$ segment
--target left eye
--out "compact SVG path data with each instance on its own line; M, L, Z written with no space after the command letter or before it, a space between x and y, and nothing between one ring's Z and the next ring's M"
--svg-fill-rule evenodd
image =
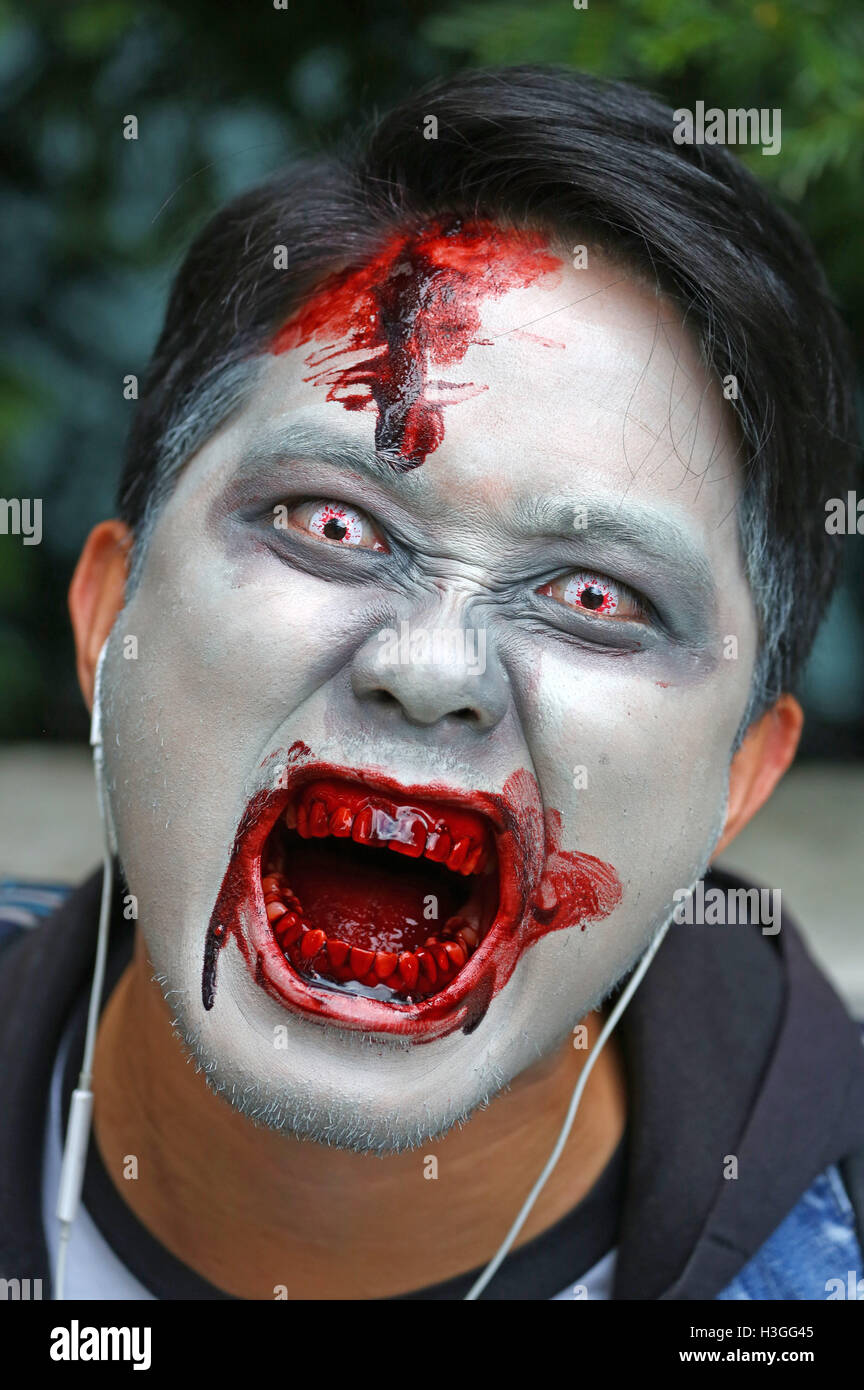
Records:
M377 528L365 513L337 502L325 501L313 501L299 506L291 512L291 521L295 526L325 541L343 547L354 547L386 552L388 548Z
M638 620L645 616L645 606L632 591L604 576L592 572L581 571L568 574L541 586L536 592L555 599L581 613L592 617L611 618L619 620Z

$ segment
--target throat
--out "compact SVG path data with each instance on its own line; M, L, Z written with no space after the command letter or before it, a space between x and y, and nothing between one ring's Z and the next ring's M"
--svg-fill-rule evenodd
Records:
M445 871L436 870L425 861L401 858L384 851L331 841L311 841L294 847L285 857L284 877L301 904L308 905L309 926L323 930L327 939L341 939L350 946L385 952L417 951L439 923L454 917L468 895L468 884Z
M587 1015L588 1050L575 1050L568 1040L558 1054L523 1073L513 1088L433 1142L439 1180L422 1182L425 1149L389 1154L349 1152L254 1124L214 1095L189 1060L171 1025L172 1017L142 953L123 975L102 1013L94 1067L94 1134L105 1167L125 1203L154 1238L203 1279L236 1298L272 1301L277 1286L292 1300L382 1299L426 1288L482 1266L491 1256L524 1196L526 1174L539 1172L556 1138L570 1093L603 1022L600 1014ZM599 1057L565 1150L519 1238L520 1246L560 1220L593 1186L622 1138L625 1114L623 1075L613 1036ZM139 1157L139 1180L122 1181L128 1154ZM237 1202L237 1172L247 1174L243 1202ZM169 1125L159 1122L167 1114L183 1119Z

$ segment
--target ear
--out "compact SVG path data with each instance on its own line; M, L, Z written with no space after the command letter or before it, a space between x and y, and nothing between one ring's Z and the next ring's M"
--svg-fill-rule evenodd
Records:
M800 738L804 717L800 704L792 695L784 694L749 729L731 764L727 815L722 834L711 861L726 848L768 799L793 760Z
M122 521L114 519L100 523L89 534L74 572L69 589L68 600L76 648L76 662L79 682L87 707L91 710L97 658L117 615L123 607L128 570L128 560L133 538L130 530Z

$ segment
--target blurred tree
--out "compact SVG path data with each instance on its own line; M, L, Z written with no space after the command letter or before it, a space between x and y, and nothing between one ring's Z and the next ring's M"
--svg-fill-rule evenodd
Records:
M527 61L565 64L603 76L630 80L656 93L674 107L693 108L697 99L717 108L779 108L782 114L782 148L776 156L763 156L758 148L738 147L737 155L785 201L813 238L860 348L864 334L864 279L860 267L861 178L864 155L864 9L858 0L795 0L794 4L737 0L588 0L584 10L559 0L535 0L531 5L493 2L460 4L428 19L423 32L433 44L473 64L510 64Z
M0 0L0 204L0 290L6 314L0 369L0 496L43 498L43 542L27 548L15 536L0 539L0 738L84 736L87 724L76 685L64 593L84 535L96 519L110 514L131 405L123 396L124 376L142 374L157 333L170 281L190 237L223 200L275 170L295 149L321 147L359 113L390 102L456 62L436 57L418 30L427 10L419 0L330 0L326 7L311 4L227 6L205 0L143 5L136 0L90 0L58 6L44 0ZM138 140L122 138L126 115L138 117Z

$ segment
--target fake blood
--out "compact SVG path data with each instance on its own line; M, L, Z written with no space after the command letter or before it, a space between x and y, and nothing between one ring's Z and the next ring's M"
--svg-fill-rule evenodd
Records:
M276 355L313 341L323 346L303 359L312 372L305 380L328 386L326 399L353 411L376 410L376 449L396 457L398 472L419 467L440 444L444 434L443 408L477 396L488 387L441 377L435 369L458 366L472 344L490 346L492 340L480 337L482 301L528 285L561 266L538 232L505 231L488 220L439 219L420 229L394 236L374 258L360 268L343 270L327 278L307 303L278 333L270 349ZM343 360L364 353L359 362Z
M504 788L504 796L521 804L526 814L526 851L529 856L542 857L544 868L538 884L530 897L530 942L552 931L577 926L584 930L588 923L608 916L621 901L622 887L612 866L587 853L560 849L562 822L561 814L555 808L542 813L536 793L536 782L527 770L521 769L508 778Z
M245 811L235 836L231 857L210 919L205 945L202 975L202 1001L205 1009L210 1011L215 1000L216 974L219 952L231 934L236 934L239 943L243 936L239 928L239 915L248 899L248 874L256 872L264 836L254 832L260 828L262 818L277 792L265 788L254 796ZM266 761L274 764L277 781L280 768L288 769L312 755L304 741L297 740L283 753L275 752Z
M456 811L460 803L496 826L500 899L491 948L472 957L447 989L415 1006L384 1004L342 995L336 1005L333 995L305 984L289 969L265 921L260 925L260 861L265 842L286 799L286 790L263 790L253 797L239 827L229 865L212 914L204 952L202 1000L206 1010L214 1006L217 957L229 936L233 936L255 980L273 996L340 1025L415 1037L418 1042L447 1035L456 1028L473 1033L493 999L510 978L523 950L551 931L584 926L607 917L622 899L621 885L613 867L590 854L560 849L561 815L553 809L544 814L535 777L525 768L509 776L501 794L459 793L445 787L404 787L387 778L376 779L377 790L406 804L436 797ZM311 763L301 774L365 784L364 772ZM304 745L294 744L283 762L303 766L308 752Z

